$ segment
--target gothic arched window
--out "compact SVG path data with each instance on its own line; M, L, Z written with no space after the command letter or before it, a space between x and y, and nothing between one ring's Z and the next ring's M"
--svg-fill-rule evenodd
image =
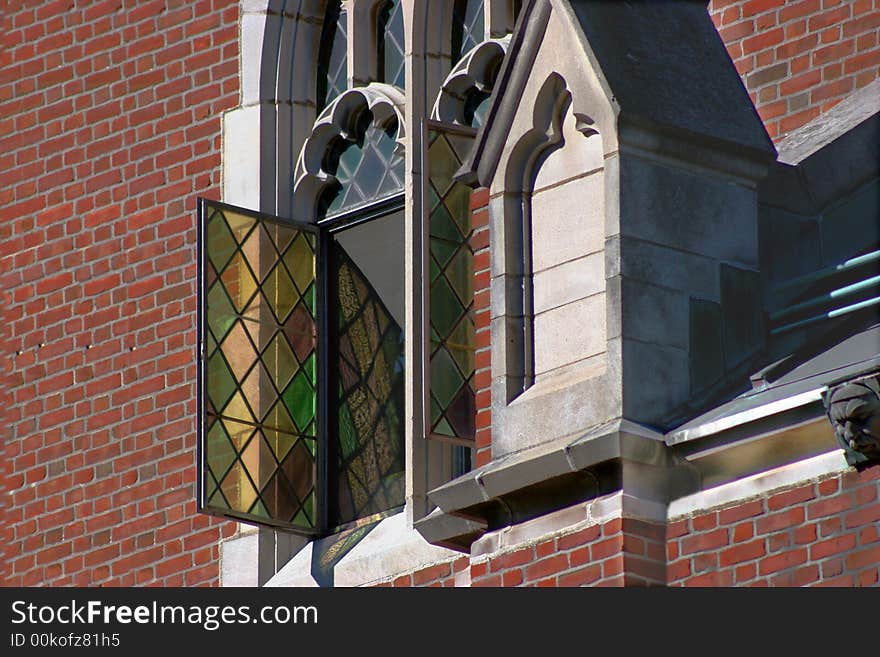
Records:
M319 112L334 99L347 89L347 12L341 0L331 0L327 6L322 27L317 69L316 92L316 106Z
M376 17L377 39L377 80L403 89L405 85L405 49L402 0L387 0L379 5Z

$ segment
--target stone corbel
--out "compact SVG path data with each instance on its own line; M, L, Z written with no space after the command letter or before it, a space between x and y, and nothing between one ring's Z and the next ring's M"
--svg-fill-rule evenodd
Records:
M880 377L876 374L871 376L849 381L830 388L825 395L825 407L837 439L844 451L849 464L860 468L880 460Z

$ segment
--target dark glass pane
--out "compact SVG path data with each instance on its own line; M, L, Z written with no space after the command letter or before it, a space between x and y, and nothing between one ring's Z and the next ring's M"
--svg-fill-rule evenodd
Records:
M465 54L485 39L484 14L483 0L456 0L453 9L452 34L452 61L456 62Z
M486 114L490 103L491 93L477 89L473 89L467 96L464 106L464 122L468 125L477 128L481 127L485 120Z
M429 321L431 330L429 371L431 407L431 433L460 438L473 438L475 431L475 396L471 384L475 367L475 328L473 314L473 251L470 245L471 230L468 188L454 181L453 176L460 166L472 139L468 136L450 133L438 129L429 131L428 160L428 184L431 197L436 199L431 208L429 217L430 255Z
M205 365L204 453L206 468L201 474L207 508L274 523L290 523L297 517L309 521L300 529L315 530L315 509L304 510L304 502L314 488L314 468L284 466L292 460L296 445L315 438L316 389L314 371L315 347L315 313L299 290L315 290L315 236L266 217L255 217L206 203L210 212L205 228L205 267L212 272L212 283L203 298L206 329L212 340ZM289 478L288 472L303 473L302 480ZM313 453L304 449L313 463Z
M377 57L379 81L394 85L402 89L405 87L404 55L405 51L404 36L403 12L400 0L389 0L382 5L377 14L377 44L378 50Z
M318 60L317 85L317 111L319 112L341 93L347 89L347 14L340 0L328 2L323 25Z
M404 379L403 210L335 234L331 249L331 284L330 311L338 315L332 322L336 330L331 353L336 404L331 412L336 428L332 459L331 523L342 524L402 505L404 501Z
M396 119L384 126L378 126L373 123L373 114L364 110L357 122L356 134L352 141L342 138L338 138L325 157L323 169L335 177L336 183L325 190L319 202L318 218L323 219L401 193L403 189L404 158L395 153L398 127Z

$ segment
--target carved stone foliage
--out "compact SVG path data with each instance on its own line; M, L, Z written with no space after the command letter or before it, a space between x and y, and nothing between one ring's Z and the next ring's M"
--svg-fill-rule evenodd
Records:
M825 399L826 409L837 439L845 451L848 463L858 466L880 460L880 378L873 376L841 384L828 390Z

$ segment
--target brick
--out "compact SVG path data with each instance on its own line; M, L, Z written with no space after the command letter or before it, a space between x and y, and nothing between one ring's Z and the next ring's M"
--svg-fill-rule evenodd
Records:
M558 585L561 587L571 587L584 586L592 584L600 579L601 575L601 568L598 564L575 571L560 575L558 579Z
M759 562L759 573L762 575L772 574L781 570L805 563L807 560L807 549L798 549L789 551L776 555L766 557Z
M557 555L540 560L525 568L525 579L528 581L535 581L552 574L555 574L568 568L568 561L566 555Z
M846 557L846 568L850 570L857 570L868 567L872 567L876 568L880 562L880 546L876 546L855 552Z
M739 545L736 545L721 552L719 558L719 566L724 567L757 559L763 557L766 553L766 547L764 539L759 539Z
M763 503L760 499L737 506L725 509L719 512L719 520L722 525L728 525L744 519L757 516L763 513Z
M803 508L797 507L788 510L773 514L760 518L756 522L756 530L757 534L765 534L803 523L805 518L805 512Z

